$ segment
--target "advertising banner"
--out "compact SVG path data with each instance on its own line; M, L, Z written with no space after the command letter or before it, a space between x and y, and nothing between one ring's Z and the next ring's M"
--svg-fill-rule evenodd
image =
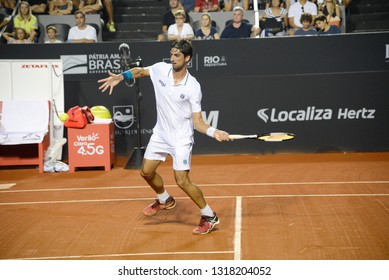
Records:
M263 143L248 140L220 143L196 132L194 153L291 153L389 151L389 109L388 81L389 77L389 32L363 34L345 34L332 36L200 41L193 41L194 53L188 69L201 83L203 95L203 118L216 127L232 133L249 134L284 131L296 134L296 140L280 143ZM42 57L60 58L63 64L65 87L65 109L76 105L85 106L104 105L112 112L115 126L116 149L117 155L128 155L136 144L136 125L140 120L142 144L146 146L156 119L154 92L150 79L146 78L140 80L141 103L139 121L136 117L136 89L123 83L116 87L112 95L99 92L97 80L107 76L109 71L116 73L122 72L119 50L120 43L99 43L95 44L50 45L24 46L28 51L19 52L14 50L13 54L21 58ZM144 67L162 61L170 62L169 42L135 42L129 43L132 59L140 58ZM0 53L0 58L7 57L11 53L10 46L4 44ZM11 46L17 49L21 46Z

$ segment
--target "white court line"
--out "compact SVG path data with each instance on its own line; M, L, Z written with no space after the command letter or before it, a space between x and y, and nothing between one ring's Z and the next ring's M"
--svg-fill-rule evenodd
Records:
M344 185L367 184L389 184L389 181L327 181L329 182L322 181L317 182L276 182L272 183L268 182L238 183L229 183L207 184L196 184L197 186L202 187L218 187L251 186L279 186L302 185ZM65 188L43 189L34 189L14 190L10 190L0 191L0 193L12 193L35 192L43 192L66 191L80 191L101 190L124 189L136 189L151 188L147 185L142 186L129 186L107 187L81 188ZM178 188L178 185L165 185L165 187L170 188Z
M27 258L21 258L11 259L14 260L40 260L61 259L75 259L84 258L88 259L95 258L119 257L140 256L144 256L167 255L184 255L207 254L231 254L235 252L231 251L205 251L201 252L197 251L195 252L162 252L140 253L134 253L112 254L107 254L85 255L63 256L49 256L45 257Z
M3 184L0 184L0 190L5 190L9 189L15 185L17 184L15 183L7 183Z
M236 199L235 219L235 225L234 244L234 260L241 260L241 232L242 212L242 197L240 196L239 195Z
M78 203L90 203L115 202L132 201L136 201L155 200L155 198L127 198L125 199L120 198L116 199L107 199L85 200L79 200L47 201L20 202L8 202L0 203L0 206L17 205L23 205L46 204L55 204ZM240 196L243 198L282 198L305 197L389 197L389 193L387 194L312 194L278 195L254 195ZM237 196L206 196L205 199L236 199ZM188 197L176 197L173 198L182 200L190 198Z

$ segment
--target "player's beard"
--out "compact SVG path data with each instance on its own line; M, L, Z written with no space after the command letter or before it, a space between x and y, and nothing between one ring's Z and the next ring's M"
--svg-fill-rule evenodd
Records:
M185 66L185 62L184 64L180 65L177 64L173 65L173 69L175 72L179 72L183 70Z

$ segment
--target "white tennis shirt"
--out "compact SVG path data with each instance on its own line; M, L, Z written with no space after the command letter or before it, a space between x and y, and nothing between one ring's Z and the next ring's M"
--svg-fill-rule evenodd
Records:
M201 100L202 96L201 87L197 80L187 71L185 78L178 84L174 85L173 74L173 70L172 65L164 62L160 62L149 67L150 77L154 87L157 111L157 122L152 132L171 145L184 144L193 142L194 127L193 122L192 113L197 112L201 112Z

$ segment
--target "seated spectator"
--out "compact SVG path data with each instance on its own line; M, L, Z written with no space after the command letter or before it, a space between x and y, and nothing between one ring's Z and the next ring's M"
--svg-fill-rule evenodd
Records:
M196 0L195 3L194 13L195 12L216 12L220 10L218 0Z
M29 38L27 33L23 28L19 27L17 27L13 33L4 32L3 35L8 44L28 44L33 43L33 39ZM32 34L34 32L33 30Z
M269 8L265 10L265 16L260 17L260 26L262 30L261 37L270 37L274 36L281 37L286 36L286 30L288 25L287 10L281 7L281 0L272 0Z
M18 28L19 27L23 28L26 32L27 33L27 37L31 39L32 42L38 42L39 35L38 24L37 18L33 15L29 5L28 2L22 1L19 7L17 16L14 17L14 29Z
M107 22L106 25L107 28L109 32L116 32L116 30L114 20L114 15L112 1L110 0L101 0L102 9L106 12L102 14L102 19ZM78 10L80 9L80 6L82 1L80 0L72 0L73 4L73 9ZM107 18L104 17L106 16Z
M224 6L223 10L226 11L231 11L236 7L240 7L244 9L246 12L249 8L249 0L224 0Z
M296 36L307 36L311 35L315 36L317 35L317 31L314 27L313 29L312 22L313 22L312 15L307 13L303 13L305 14L302 14L300 20L303 27L295 31L294 34Z
M314 23L315 26L318 30L318 35L329 35L336 34L340 33L340 32L339 28L335 25L329 25L327 21L327 19L325 15L320 15L315 18Z
M0 29L1 29L8 24L12 17L13 16L8 16L5 14L0 12Z
M225 27L221 35L221 38L244 38L255 37L260 33L260 29L251 24L244 22L243 19L244 12L243 8L239 7L235 7L233 13L233 18L232 22Z
M0 0L0 13L2 13L6 15L11 15L13 12L16 6L16 0Z
M168 40L167 32L169 27L173 24L175 24L175 18L174 14L179 10L180 10L179 0L169 0L169 5L170 9L163 15L162 24L162 33L158 35L157 40L160 41L164 41ZM185 11L186 17L185 23L189 23L190 19L189 15L187 11Z
M332 25L336 25L339 29L340 28L341 22L341 10L338 4L337 5L337 0L325 0L322 4L318 6L319 10L318 14L324 14L327 18L328 24Z
M97 36L95 28L91 26L86 24L86 16L84 12L77 10L75 13L76 22L76 26L72 27L69 31L68 37L68 41L66 42L73 43L92 43L97 42Z
M201 27L197 30L195 35L196 39L201 40L207 40L220 39L220 37L216 29L217 28L212 27L212 22L211 15L208 13L203 13L201 17Z
M98 14L100 13L102 9L102 5L101 0L81 0L78 10L82 11L86 14Z
M288 11L288 17L290 30L290 34L293 35L294 31L302 27L300 20L303 13L308 13L312 15L313 21L317 15L317 6L313 3L309 1L305 0L299 0L295 3L290 5L290 7Z
M171 25L168 29L167 33L169 41L173 41L177 40L178 41L182 39L193 40L194 38L194 33L192 28L190 24L189 23L185 23L186 15L185 11L183 10L178 10L175 14L175 24Z
M49 3L49 15L68 15L72 14L73 8L73 2L70 0L50 0Z
M187 13L188 11L188 13L193 11L195 6L195 0L179 0L179 5L181 9L184 9Z
M35 14L45 14L47 11L47 0L27 0L27 1L30 5L32 13Z
M57 39L57 30L55 26L48 26L46 29L47 37L50 39L46 41L44 42L46 43L62 43L62 41Z

